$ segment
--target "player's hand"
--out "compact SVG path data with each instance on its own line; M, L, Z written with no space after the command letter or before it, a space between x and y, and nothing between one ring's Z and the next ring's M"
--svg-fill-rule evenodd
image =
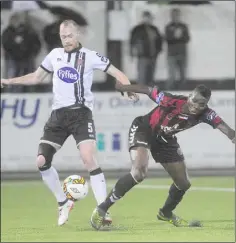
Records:
M124 96L124 92L122 91L122 87L123 85L117 80L116 79L115 88L116 90L120 92L122 96Z
M129 98L130 99L134 101L134 102L138 102L139 101L139 97L136 93L132 92L127 92L127 94Z
M121 82L120 83L117 79L115 86L116 90L121 92L121 95L124 96L124 89L121 88L124 86ZM139 97L136 93L132 92L127 92L128 97L135 102L137 102L139 99Z

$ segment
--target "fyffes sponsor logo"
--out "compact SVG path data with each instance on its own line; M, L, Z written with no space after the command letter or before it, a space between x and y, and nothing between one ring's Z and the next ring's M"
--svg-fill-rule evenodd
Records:
M57 73L58 77L63 81L67 83L73 83L77 82L79 78L79 74L74 68L68 67L63 67L59 69Z

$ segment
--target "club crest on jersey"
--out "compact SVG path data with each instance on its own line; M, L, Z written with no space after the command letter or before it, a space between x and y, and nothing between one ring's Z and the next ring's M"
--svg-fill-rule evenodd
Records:
M79 79L79 74L76 69L75 69L71 67L63 67L61 68L57 71L58 78L59 77L63 82L70 83L74 83L78 81Z
M216 118L217 116L216 112L212 110L207 116L207 120L211 121L212 120Z
M161 92L157 95L156 99L156 103L159 105L163 99L164 98L164 94L165 93Z

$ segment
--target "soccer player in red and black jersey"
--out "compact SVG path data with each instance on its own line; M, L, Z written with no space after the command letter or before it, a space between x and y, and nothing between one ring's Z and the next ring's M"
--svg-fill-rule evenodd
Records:
M151 87L140 85L122 85L117 82L116 89L121 92L133 92L147 94L157 105L153 110L146 115L135 118L129 130L129 150L132 163L132 167L130 173L120 178L104 202L99 205L93 212L91 219L92 226L96 229L100 229L104 217L107 211L112 205L126 194L132 188L145 179L148 167L148 152L150 150L153 157L156 162L161 164L171 177L173 179L173 183L170 187L168 196L163 206L159 211L157 215L157 219L169 222L177 226L190 226L188 222L173 214L173 211L180 202L184 195L191 185L188 176L184 160L184 156L181 150L175 135L179 132L190 128L200 123L206 123L219 130L223 133L235 144L235 131L228 126L216 113L216 112L208 107L208 102L211 96L211 90L203 85L199 85L187 96L174 95L166 92L161 91L156 87Z

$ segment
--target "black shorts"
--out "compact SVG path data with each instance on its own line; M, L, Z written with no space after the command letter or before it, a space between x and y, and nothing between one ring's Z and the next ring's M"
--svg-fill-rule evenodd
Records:
M135 118L130 128L129 133L129 150L130 150L136 147L145 147L149 149L150 149L153 159L158 163L164 163L179 162L184 161L184 156L179 145L176 137L175 136L171 137L165 137L164 139L161 137L157 137L157 135L152 134L151 128L149 126L144 118L145 117L139 117Z
M138 117L134 119L129 130L128 141L129 139L129 150L130 150L135 147L143 147L150 148L151 140L151 128L150 130L148 123L147 125L143 118L144 117Z
M71 135L73 135L77 145L82 141L89 139L96 140L96 135L94 123L91 110L85 107L74 109L63 108L56 110L52 111L51 115L46 124L45 124L43 136L40 141L42 142L42 140L51 142L58 145L62 146L66 139Z

